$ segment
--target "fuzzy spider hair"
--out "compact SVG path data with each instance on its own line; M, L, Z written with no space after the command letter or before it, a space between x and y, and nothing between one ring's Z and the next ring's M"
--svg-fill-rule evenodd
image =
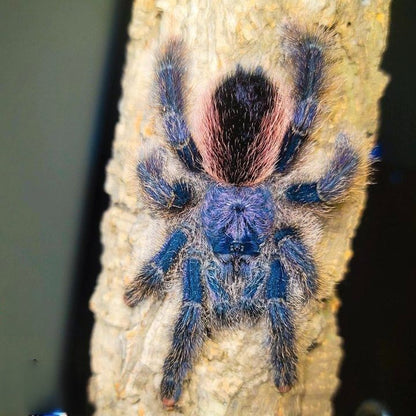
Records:
M316 123L327 78L328 50L328 34L324 29L317 33L305 33L291 26L286 30L288 63L293 82L289 88L275 85L262 68L247 70L239 65L219 82L207 100L196 111L202 113L192 136L185 119L185 82L184 45L176 39L167 42L159 55L155 69L157 98L164 130L170 149L180 160L188 173L189 181L166 179L163 174L165 159L164 153L159 150L137 164L137 173L144 195L155 210L168 216L168 236L162 247L138 272L125 291L125 301L131 308L150 295L164 295L168 279L180 275L182 279L182 305L174 328L171 348L165 360L161 385L162 402L168 408L172 408L180 397L183 381L210 330L231 327L265 318L268 323L269 353L275 384L281 393L287 392L297 380L297 322L304 316L306 305L318 297L320 282L313 250L320 228L320 216L346 195L357 174L361 160L345 134L339 134L334 151L321 177L315 181L295 182L289 174L296 170L296 162Z

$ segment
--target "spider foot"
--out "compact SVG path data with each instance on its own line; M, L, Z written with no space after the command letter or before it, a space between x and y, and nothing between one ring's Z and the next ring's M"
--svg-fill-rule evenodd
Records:
M173 410L176 402L173 399L164 397L162 400L162 403L166 410L171 411L169 410Z
M163 271L152 265L147 265L127 287L124 293L124 301L129 307L133 307L152 294L158 294L159 296L164 292L163 279Z
M287 393L288 392L291 390L292 386L284 385L280 386L277 386L279 392L283 394L283 393Z
M280 393L286 393L291 390L291 389L296 382L296 372L294 367L292 368L287 368L278 374L276 374L274 378L274 382L277 388Z
M182 389L181 384L178 380L173 374L165 374L162 379L161 386L162 403L167 410L172 410L177 402L181 394Z

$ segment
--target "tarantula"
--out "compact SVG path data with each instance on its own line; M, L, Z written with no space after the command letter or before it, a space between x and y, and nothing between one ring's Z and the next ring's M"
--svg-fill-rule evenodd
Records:
M338 135L333 155L318 180L292 180L299 154L310 137L319 115L320 102L327 82L328 50L328 33L324 30L307 34L293 27L287 30L286 54L293 85L288 88L273 82L261 67L246 69L239 65L220 81L207 100L192 110L200 114L192 135L185 118L185 81L184 46L180 40L172 39L165 44L157 59L155 88L163 127L171 152L176 153L187 173L188 181L167 179L163 176L165 156L160 150L138 163L137 172L143 192L152 207L169 215L169 235L160 250L142 267L125 291L126 304L133 307L150 294L163 295L166 290L167 276L182 275L182 303L174 330L170 352L165 360L161 385L162 403L171 409L179 399L184 379L211 328L233 327L243 322L253 322L265 316L268 323L270 353L275 385L281 393L287 392L295 383L298 357L296 326L309 300L316 299L320 284L309 236L320 231L320 215L347 193L357 173L360 157L345 134ZM327 207L317 216L318 207Z

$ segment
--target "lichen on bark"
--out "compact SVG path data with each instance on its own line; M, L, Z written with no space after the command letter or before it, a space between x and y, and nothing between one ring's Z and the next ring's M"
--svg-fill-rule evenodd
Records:
M315 146L311 153L318 163L323 162L332 149L335 137L340 130L351 132L367 152L375 142L378 113L377 104L387 80L378 68L386 40L389 1L282 0L278 1L225 0L212 2L208 0L139 0L134 4L120 106L120 118L116 128L112 157L107 168L106 190L111 197L111 204L102 221L102 270L90 304L96 320L91 343L92 376L89 387L89 395L98 415L158 415L164 412L159 395L162 364L170 342L171 330L178 308L180 295L174 287L164 301L146 300L133 310L123 304L123 289L139 263L153 254L154 240L163 240L164 222L151 215L141 200L133 178L134 164L146 145L162 141L151 102L153 55L158 44L172 36L182 36L190 51L189 72L190 102L194 102L200 84L208 87L216 74L224 72L240 61L272 69L279 59L279 26L288 20L304 25L320 24L333 27L338 47L336 69L338 75L336 87L329 92L325 119L315 137ZM178 408L170 414L201 415L329 415L332 411L331 399L339 382L337 374L342 353L340 337L337 333L336 314L339 304L335 292L336 283L343 278L352 253L351 242L362 212L365 200L365 190L362 183L354 192L354 197L342 204L325 224L324 234L318 250L324 259L321 272L328 288L327 301L317 304L309 313L302 330L299 382L289 393L281 395L273 385L268 362L264 324L243 330L222 332L207 342L185 386Z

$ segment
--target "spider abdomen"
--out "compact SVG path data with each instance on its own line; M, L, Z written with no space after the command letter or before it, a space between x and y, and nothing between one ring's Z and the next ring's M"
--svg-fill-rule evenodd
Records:
M259 183L272 174L277 160L283 138L289 124L292 107L290 98L269 79L261 68L254 71L247 71L238 65L236 71L222 81L208 100L195 131L195 140L203 160L203 169L218 182L241 186L251 186Z

